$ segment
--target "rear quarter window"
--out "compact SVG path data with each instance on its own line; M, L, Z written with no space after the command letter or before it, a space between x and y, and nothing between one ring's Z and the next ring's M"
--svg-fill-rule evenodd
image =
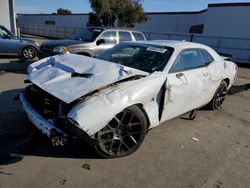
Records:
M119 36L120 42L128 41L132 41L132 38L130 33L125 31L119 31Z
M207 66L208 65L215 60L214 59L212 56L213 55L209 55L211 54L204 49L200 49L199 52L200 50L200 54L203 61L203 64Z
M143 35L143 34L135 32L133 32L134 37L136 41L144 41L145 39Z

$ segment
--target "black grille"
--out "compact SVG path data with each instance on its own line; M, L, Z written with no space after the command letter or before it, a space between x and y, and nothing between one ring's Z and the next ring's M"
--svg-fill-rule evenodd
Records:
M61 115L63 115L62 109L64 109L66 105L64 102L55 97L36 86L34 85L29 85L25 90L25 95L26 99L37 112L46 119L52 119L56 118Z
M42 45L40 48L42 51L47 52L52 52L53 51L53 47L51 46L46 46Z

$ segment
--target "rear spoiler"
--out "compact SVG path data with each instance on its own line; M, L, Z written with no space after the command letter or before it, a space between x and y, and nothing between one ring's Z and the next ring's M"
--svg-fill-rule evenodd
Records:
M228 61L232 61L233 57L231 54L219 53L218 53L223 59Z

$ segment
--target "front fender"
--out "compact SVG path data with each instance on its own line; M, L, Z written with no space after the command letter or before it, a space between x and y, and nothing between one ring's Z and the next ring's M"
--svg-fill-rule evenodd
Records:
M156 72L148 76L140 79L117 84L101 91L101 92L95 94L84 101L78 104L69 112L68 117L78 124L77 126L83 130L89 135L91 136L103 128L111 121L114 116L129 106L136 104L142 104L146 107L145 110L149 118L150 122L157 123L156 119L158 114L158 106L156 101L156 97L160 90L166 79L166 73Z

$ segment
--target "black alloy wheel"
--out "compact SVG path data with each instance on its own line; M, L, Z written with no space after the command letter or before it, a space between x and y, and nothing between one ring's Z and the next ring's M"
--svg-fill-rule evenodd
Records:
M95 146L96 151L102 156L106 158L122 157L130 154L136 151L139 147L143 141L148 129L146 117L140 108L134 105L125 109L114 117L108 124L108 125L99 131L96 135L96 140L97 142Z

